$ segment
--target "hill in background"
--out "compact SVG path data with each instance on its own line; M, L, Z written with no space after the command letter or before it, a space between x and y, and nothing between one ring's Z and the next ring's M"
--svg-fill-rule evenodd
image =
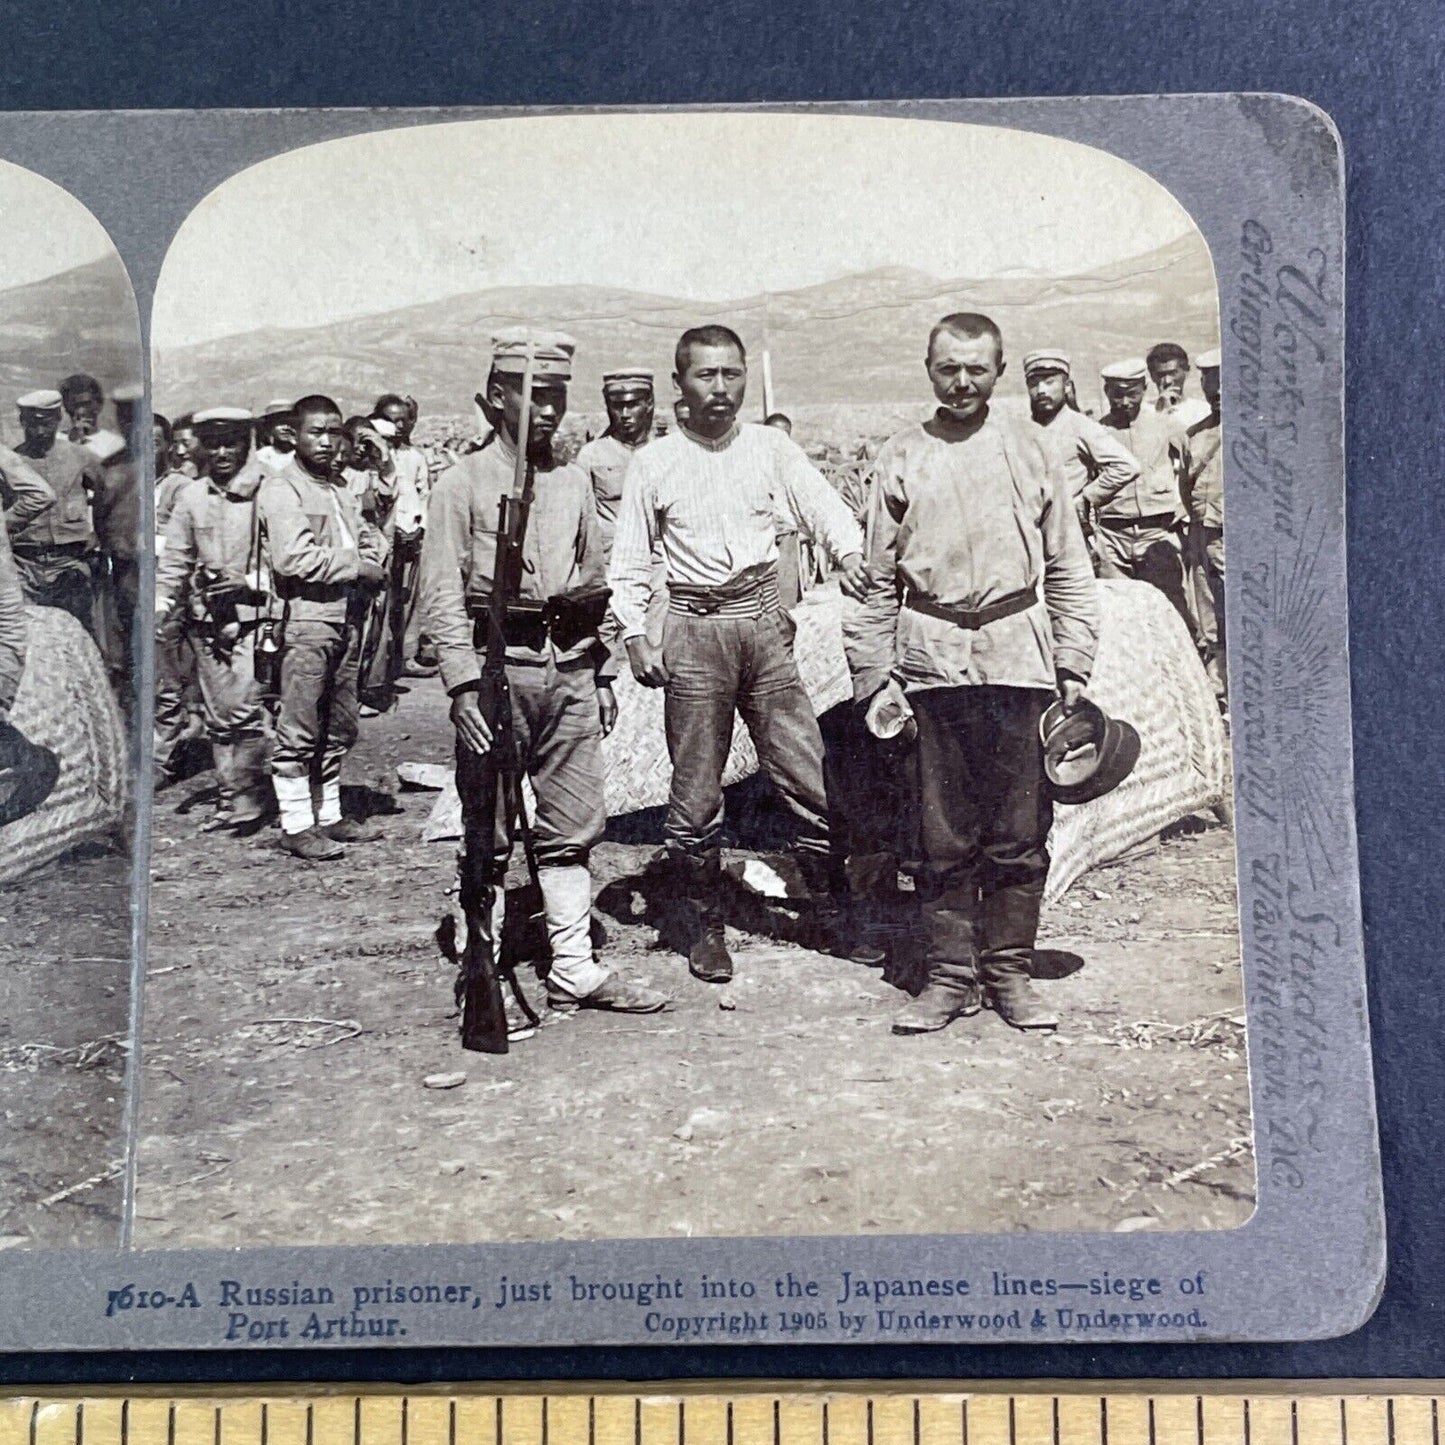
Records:
M0 290L0 422L7 438L18 437L14 406L16 397L36 388L53 388L63 376L82 370L98 377L108 395L115 386L141 380L140 343L137 310L126 271L118 256L112 255L32 283Z
M799 416L842 406L888 411L927 403L929 395L921 361L928 329L943 313L961 310L984 310L1001 325L1012 366L1003 390L1022 396L1021 355L1040 345L1061 345L1072 353L1082 404L1096 400L1098 367L1169 338L1192 352L1218 344L1217 291L1203 239L1191 234L1143 256L1075 276L940 280L917 271L890 267L799 289L714 304L592 286L501 287L310 329L270 328L157 353L155 386L157 406L172 415L208 403L262 404L269 397L326 391L348 409L364 409L383 390L410 392L425 415L466 416L486 371L488 339L496 328L525 321L562 327L578 340L572 402L577 411L597 409L602 371L622 363L646 364L657 369L662 404L670 394L671 348L683 328L717 320L738 329L754 358L764 347L771 351L778 406ZM761 380L755 368L749 411L761 407Z

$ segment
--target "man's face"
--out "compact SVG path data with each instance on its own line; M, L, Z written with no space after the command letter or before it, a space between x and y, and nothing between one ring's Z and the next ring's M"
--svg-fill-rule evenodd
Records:
M1150 374L1160 395L1172 405L1182 399L1189 368L1189 363L1175 359L1165 361L1150 368Z
M686 370L674 376L687 414L683 419L690 428L719 436L732 426L745 396L747 375L746 366L736 347L725 343L719 346L690 346Z
M154 464L157 475L161 474L167 467L169 463L170 444L162 427L157 423L153 423L153 452Z
M960 420L971 420L983 410L1005 369L999 346L992 336L966 337L943 331L934 340L927 359L927 370L937 400Z
M568 401L566 383L558 377L536 377L533 381L528 428L528 456L533 461L544 462L550 459L552 443L559 425L566 413ZM489 403L502 420L502 429L508 440L515 444L519 434L522 402L521 378L515 375L497 376L489 391Z
M97 431L103 402L101 397L92 393L83 393L71 398L67 408L72 426L72 431L78 439L89 437Z
M1212 410L1217 411L1219 407L1220 394L1220 369L1213 367L1200 369L1201 389Z
M170 450L171 465L179 467L189 463L195 465L199 471L202 465L201 446L198 436L193 428L186 426L180 426L173 429Z
M1112 414L1130 425L1138 418L1145 393L1145 384L1141 381L1127 381L1105 380L1104 391Z
M1033 417L1037 422L1047 423L1062 410L1066 402L1068 375L1060 370L1038 370L1031 373L1027 380L1027 388Z
M649 434L653 424L655 406L653 392L649 386L611 388L603 393L611 432L625 443L636 444Z
M286 417L272 422L270 426L270 444L277 452L290 453L296 449L296 425Z
M382 418L390 422L396 431L396 443L403 445L409 444L413 424L410 409L403 401L389 403L378 413Z
M296 455L301 464L315 476L324 477L332 474L345 439L341 415L336 412L310 412L296 419Z
M21 409L19 413L20 422L26 443L31 449L43 452L51 448L58 433L61 413L57 410L37 410Z
M215 481L225 483L238 473L249 457L251 438L249 426L243 424L202 425L197 434L200 454L198 458L207 474Z

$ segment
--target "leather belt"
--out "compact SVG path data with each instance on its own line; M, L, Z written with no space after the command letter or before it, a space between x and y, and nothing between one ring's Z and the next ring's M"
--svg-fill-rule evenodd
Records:
M1111 530L1124 530L1136 528L1144 528L1166 530L1174 530L1178 524L1176 515L1172 513L1161 513L1133 518L1117 518L1104 515L1096 515L1095 521L1100 525Z
M976 631L992 623L1028 610L1038 602L1037 591L1033 587L1017 592L979 609L967 609L950 607L922 597L917 593L906 591L902 599L902 606L909 610L952 623L967 630Z

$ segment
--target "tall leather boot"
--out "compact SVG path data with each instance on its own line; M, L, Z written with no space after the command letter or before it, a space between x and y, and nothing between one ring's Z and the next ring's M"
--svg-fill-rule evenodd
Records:
M978 980L977 949L977 923L978 907L975 888L971 882L941 891L930 890L923 907L927 938L927 983L918 996L907 1003L895 1018L891 1029L898 1035L940 1031L956 1019L979 1013L982 1003Z
M980 976L989 1006L1007 1023L1021 1030L1052 1030L1058 1027L1059 1017L1039 996L1032 980L1030 968L1035 943L1044 884L1042 880L1036 883L1014 884L984 894L981 905Z
M720 850L714 849L687 859L688 879L688 895L696 914L696 931L689 948L688 959L690 972L701 981L721 983L730 981L733 976L733 962L726 945L723 894L724 875L722 871Z

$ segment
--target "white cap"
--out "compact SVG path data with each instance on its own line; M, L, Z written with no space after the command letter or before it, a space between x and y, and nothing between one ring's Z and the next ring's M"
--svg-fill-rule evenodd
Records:
M232 406L216 406L195 412L192 419L195 425L211 423L250 424L254 419L251 412L244 408Z
M1199 369L1218 369L1221 364L1221 350L1216 348L1208 350L1197 355L1196 364Z

